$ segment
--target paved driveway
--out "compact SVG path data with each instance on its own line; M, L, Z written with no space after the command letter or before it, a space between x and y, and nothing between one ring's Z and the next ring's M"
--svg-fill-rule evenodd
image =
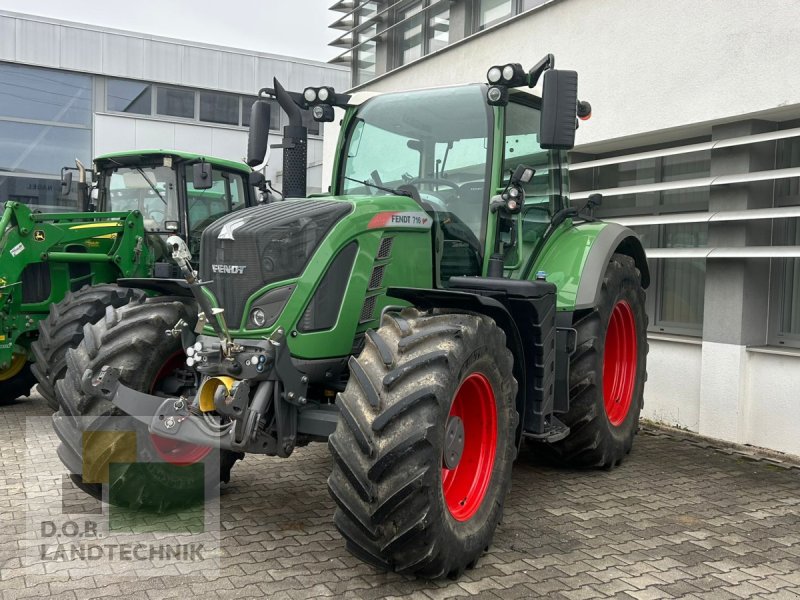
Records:
M440 598L467 596L508 599L539 596L574 599L604 597L662 598L677 597L739 598L755 597L800 598L800 471L703 447L683 438L645 431L638 438L632 454L621 468L608 472L563 471L537 464L528 450L516 464L505 516L489 553L459 581L424 582L375 571L348 555L331 522L333 507L325 486L330 460L323 444L300 449L288 460L251 456L238 465L220 500L219 536L214 568L188 576L179 564L155 575L129 563L106 574L85 561L68 561L55 571L31 558L32 549L23 549L27 515L48 469L60 469L55 457L56 440L43 417L47 413L42 399L36 398L0 408L0 589L5 599L49 595L67 598L121 597L135 594L138 598L217 597L311 598L325 596L367 598L399 597ZM62 491L64 497L84 498L67 480Z

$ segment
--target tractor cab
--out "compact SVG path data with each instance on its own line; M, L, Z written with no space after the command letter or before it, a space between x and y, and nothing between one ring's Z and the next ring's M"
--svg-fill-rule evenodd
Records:
M488 86L476 84L374 96L360 103L357 95L350 102L356 105L348 115L334 183L336 195L385 195L389 192L413 197L436 222L440 248L439 280L445 285L451 276L484 274L497 243L506 270L520 268L520 257L529 254L546 230L552 216L564 207L567 195L567 162L563 150L542 148L539 139L541 99L516 89L509 95L505 106L492 106L487 103ZM526 198L514 220L506 210L496 215L491 200L509 189L514 172L521 164L532 169L532 177L520 184Z
M257 203L257 191L249 184L250 168L241 163L179 152L158 150L117 153L100 156L95 160L97 188L91 209L103 212L124 212L136 210L142 214L146 231L164 240L168 235L178 235L186 241L193 256L198 256L201 233L208 225L220 217Z

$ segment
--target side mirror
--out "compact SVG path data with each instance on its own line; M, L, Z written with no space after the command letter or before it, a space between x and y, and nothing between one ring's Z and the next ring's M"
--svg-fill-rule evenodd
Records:
M252 171L248 176L248 184L251 186L262 190L266 188L266 179L263 173L259 171Z
M539 140L540 146L544 149L570 150L574 147L576 126L577 108L577 88L578 80L576 71L560 70L549 70L544 73L541 116Z
M206 162L200 162L193 165L193 187L197 190L202 190L209 189L213 186L212 165Z
M258 166L263 163L267 151L270 120L270 114L271 108L269 103L263 100L258 100L253 103L251 110L250 123L248 138L247 159L247 164L252 167Z
M69 170L62 170L61 179L61 194L64 198L70 194L72 187L73 172Z

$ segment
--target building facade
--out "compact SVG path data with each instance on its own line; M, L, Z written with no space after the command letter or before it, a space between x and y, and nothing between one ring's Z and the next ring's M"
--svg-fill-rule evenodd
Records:
M581 97L592 102L593 118L580 126L570 172L571 199L578 207L596 190L605 196L597 215L634 227L646 244L653 282L647 294L650 350L643 417L717 438L800 455L800 74L795 67L800 41L794 33L800 17L800 4L790 0L756 3L740 0L717 2L630 0L422 0L342 1L331 7L343 14L333 25L341 34L332 44L344 49L337 61L351 66L354 90L388 91L484 80L489 66L517 61L529 68L549 51L556 56L556 66L579 72Z
M0 11L0 201L13 198L49 211L73 208L60 199L59 172L63 166L73 166L76 157L88 166L93 156L113 151L137 149L174 149L238 160L245 155L250 106L261 87L271 87L275 76L289 89L301 89L309 85L329 85L344 89L350 80L346 67L280 56L208 45ZM318 124L309 119L309 192L323 189L321 177L322 140ZM278 188L281 180L281 149L272 149L266 174ZM271 113L272 129L271 144L279 144L286 117L275 105Z

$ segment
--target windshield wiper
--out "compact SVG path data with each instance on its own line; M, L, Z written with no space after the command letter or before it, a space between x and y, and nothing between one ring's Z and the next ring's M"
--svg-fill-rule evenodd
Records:
M136 167L136 169L144 180L146 181L151 188L158 196L166 207L167 203L165 199L155 186L149 179L145 174L141 167Z
M350 177L344 176L344 179L354 182L383 191L391 193L395 195L410 197L411 199L412 195L410 191L395 189L387 187L382 186L371 182L367 180L360 180Z

